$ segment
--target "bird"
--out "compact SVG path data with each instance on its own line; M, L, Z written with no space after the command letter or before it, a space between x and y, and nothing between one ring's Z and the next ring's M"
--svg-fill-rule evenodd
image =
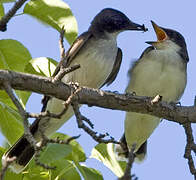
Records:
M187 65L189 58L186 43L184 37L178 32L174 30L158 26L155 22L151 21L152 25L157 37L157 41L147 41L146 43L152 45L145 49L140 58L133 63L128 72L129 81L126 89L126 93L131 93L135 92L139 96L149 96L154 97L157 95L161 95L163 100L169 103L177 103L183 94L187 83ZM120 140L123 146L117 145L115 147L116 153L118 159L123 161L127 159L129 151L135 146L134 154L135 162L141 162L145 159L147 151L147 140L159 124L161 120L160 118L151 115L143 114L132 112L126 112L124 127L125 132Z
M140 25L133 22L124 14L118 10L110 8L105 8L96 15L92 21L90 26L88 30L80 35L71 46L66 53L65 58L68 66L73 66L79 63L80 68L77 70L65 75L62 79L62 82L66 83L75 82L79 83L80 86L85 86L93 88L100 88L106 85L110 85L115 79L119 71L122 60L122 53L121 49L117 45L117 38L118 34L124 31L129 30L142 31L146 31L145 25ZM23 135L2 157L2 164L4 164L9 158L16 157L16 159L10 166L11 170L12 170L16 173L20 173L26 166L32 158L35 152L34 149ZM41 137L40 129L43 134L48 137L61 127L74 113L71 107L68 107L67 112L60 118L62 119L46 118L37 119L31 124L30 130L35 139L39 142ZM47 111L58 114L63 110L64 106L62 101L53 97L45 98L42 110ZM60 69L61 64L60 62L55 71L53 77L58 73Z

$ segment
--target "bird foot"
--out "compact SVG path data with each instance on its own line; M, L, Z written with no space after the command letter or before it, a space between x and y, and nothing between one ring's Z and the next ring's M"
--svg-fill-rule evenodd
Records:
M171 105L174 106L181 106L181 102L174 102L172 101L168 103Z

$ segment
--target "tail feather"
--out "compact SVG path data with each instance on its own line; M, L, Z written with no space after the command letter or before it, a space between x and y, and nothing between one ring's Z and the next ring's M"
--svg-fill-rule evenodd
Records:
M147 141L145 141L139 148L135 153L135 161L137 162L141 162L146 158L147 150Z
M32 158L35 152L33 147L27 140L23 135L3 156L2 159L2 164L5 164L7 160L11 158L16 157L16 159L10 166L10 167L15 173L19 173L25 168Z
M122 145L117 144L116 146L115 144L115 150L117 157L118 160L121 161L126 161L128 160L128 156L129 150L126 140L125 134L124 133L120 140L121 144ZM141 163L139 162L141 162L145 159L147 152L147 141L145 141L139 148L135 153L134 151L135 158L135 162Z

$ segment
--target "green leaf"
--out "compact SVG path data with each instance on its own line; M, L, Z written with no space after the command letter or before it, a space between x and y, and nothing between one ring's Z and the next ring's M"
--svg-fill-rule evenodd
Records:
M55 161L49 164L50 166L55 167L57 167L53 170L48 170L44 169L36 164L34 160L32 160L28 166L27 170L24 172L25 180L27 179L34 180L38 179L41 180L49 179L54 180L64 180L62 179L70 180L74 179L75 180L79 180L81 179L76 167L75 166L72 162L73 161L66 160L65 158L61 158L61 159ZM41 159L40 162L42 162Z
M7 170L4 178L6 180L19 180L23 179L23 175L21 174L17 174L11 171L12 170Z
M47 146L43 152L41 153L40 158L39 157L40 162L47 164L48 164L63 158L67 156L67 155L71 153L72 149L70 145L64 144L53 144L54 143L47 145Z
M65 26L64 27L66 31L65 36L69 43L72 44L75 39L76 39L77 35L78 27L77 29L77 24L76 20L71 11L69 6L64 2L61 0L31 0L25 5L24 9L24 13L28 14L36 18L40 21L54 28L60 32L63 26Z
M0 91L0 102L1 102L15 109L16 109L15 105L14 104L10 98L5 91L1 90ZM29 92L22 91L16 90L15 91L15 92L19 98L19 100L23 106L24 107L31 93Z
M5 12L4 14L4 8L2 3L0 3L0 19L4 16Z
M93 149L91 153L91 158L94 158L100 161L107 167L118 177L119 177L123 176L126 165L126 162L117 161L116 156L114 150L114 148L112 143L108 143L110 144L100 144L96 145Z
M32 160L28 166L29 168L25 171L23 171L23 179L21 180L49 180L50 178L50 171L41 167L37 165L36 164L34 160Z
M17 0L1 0L2 3L6 3L15 2Z
M40 58L35 58L29 61L29 63L27 64L25 68L25 72L33 74L35 74L44 76L51 77L55 70L56 66L59 63L54 60L50 58L44 57L38 57Z
M1 116L0 121L0 128L2 133L6 138L8 140L9 144L11 144L15 143L16 140L22 135L23 131L23 127L21 117L18 113L17 111L1 102L0 103L0 112Z
M64 159L62 159L57 161L52 164L52 165L57 167L56 168L55 170L51 170L51 179L58 180L81 180L81 178L78 172L76 166L72 163L74 162Z
M4 90L0 90L0 102L5 104L13 108L16 108L14 104L7 94Z
M24 72L24 68L29 61L31 59L32 59L30 54L28 50L19 42L15 40L10 39L6 39L4 40L0 40L0 69L5 69L17 71L22 72Z
M80 165L79 163L76 163L76 165L78 169L84 178L86 180L103 180L103 178L100 172L92 168L89 168L84 165Z
M24 110L25 108L25 106L31 94L31 92L22 91L16 90L15 89L16 94L18 97L20 102L23 106Z
M72 147L72 153L71 153L65 158L68 160L73 160L79 162L84 162L86 160L86 156L84 151L82 147L81 147L79 143L74 140L73 140L69 143ZM59 139L66 140L71 137L62 133L55 133L52 137L52 138L56 138L58 137Z
M0 159L1 159L6 150L5 148L0 146ZM0 163L0 167L2 167L2 163Z
M31 92L28 92L16 90L13 92L15 92L19 99L19 100L24 108L25 108L25 105L31 94ZM0 90L0 102L1 102L15 109L16 109L15 105L14 104L10 98L4 90Z
M31 58L31 56L28 50L19 42L15 40L7 39L5 40L0 40L0 69L6 69L15 71L24 72L24 68ZM24 107L31 93L29 92L20 91L16 91L16 95L17 94L19 99L23 106ZM5 92L2 92L0 93L1 97L1 101L5 103L7 102L8 103L7 105L14 107L12 102L6 97ZM5 100L4 98L5 96Z

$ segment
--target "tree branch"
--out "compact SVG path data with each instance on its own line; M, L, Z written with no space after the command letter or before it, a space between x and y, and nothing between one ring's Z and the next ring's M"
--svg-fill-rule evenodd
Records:
M0 31L6 31L7 29L7 24L12 17L14 16L17 11L27 0L18 0L10 10L1 18L0 23Z
M191 153L192 149L193 151L192 147L195 145L193 136L192 131L191 123L185 123L187 124L183 124L184 130L185 128L185 132L187 139L187 145L186 143L184 158L188 160L188 163L191 174L194 175L195 180L196 178L196 171L193 159Z
M128 156L128 160L125 171L124 175L120 178L117 180L132 180L132 176L135 180L136 179L138 178L134 176L136 175L131 175L131 171L135 156L134 157L134 152L136 145L137 144L133 144L133 145L130 151Z
M104 139L106 136L110 136L109 135L108 133L104 134L96 134L98 133L94 131L88 127L82 122L85 121L91 126L92 129L93 126L89 119L88 119L81 114L79 110L79 106L77 102L72 102L72 106L75 114L78 126L78 128L81 128L95 140L96 142L101 143L112 143L119 144L119 142L115 141L113 137L111 137L108 139Z
M137 112L140 113L149 114L175 122L182 124L187 122L196 123L196 106L179 106L162 101L157 103L152 104L151 102L153 98L149 97L130 95L132 94L120 94L109 92L105 92L101 90L94 89L85 87L81 87L81 90L77 94L78 103L83 104L116 110ZM65 101L67 100L73 90L71 86L63 83L59 81L54 83L52 82L51 78L49 78L33 75L4 70L0 70L0 88L3 89L4 82L9 82L13 89L21 90L30 91L55 97Z

